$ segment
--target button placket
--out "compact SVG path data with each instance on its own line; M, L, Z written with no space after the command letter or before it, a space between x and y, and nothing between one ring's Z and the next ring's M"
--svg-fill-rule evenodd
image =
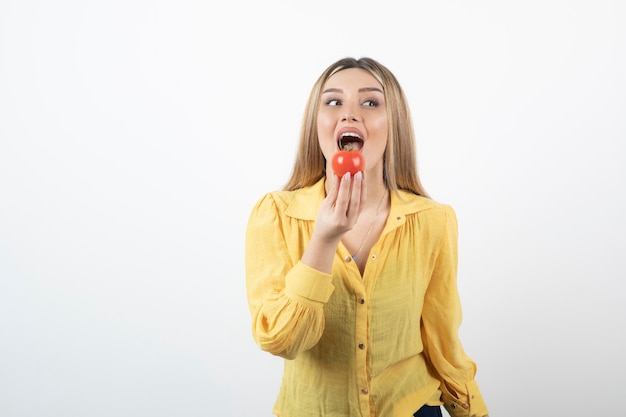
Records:
M356 313L356 325L354 337L355 337L355 360L357 368L357 382L360 394L360 404L362 415L370 415L369 384L370 386L369 375L367 369L367 350L366 346L368 331L368 306L366 302L365 288L359 285L356 289L356 296L354 300Z

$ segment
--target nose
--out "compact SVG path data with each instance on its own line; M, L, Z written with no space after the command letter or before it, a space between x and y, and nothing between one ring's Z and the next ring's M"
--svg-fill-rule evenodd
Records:
M347 112L349 113L345 113L342 118L342 121L350 122L354 121L358 121L358 120L357 116L353 113L351 112Z

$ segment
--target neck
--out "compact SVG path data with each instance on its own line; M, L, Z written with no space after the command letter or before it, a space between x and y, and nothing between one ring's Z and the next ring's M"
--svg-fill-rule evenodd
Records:
M383 185L376 186L371 184L368 184L366 205L375 207L379 205L379 202L383 200L388 194L388 189Z

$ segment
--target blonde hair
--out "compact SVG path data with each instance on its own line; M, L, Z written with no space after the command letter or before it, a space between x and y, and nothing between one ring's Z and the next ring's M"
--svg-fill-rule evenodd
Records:
M383 178L388 189L394 191L399 189L428 197L420 181L418 173L414 133L411 116L405 95L395 76L384 66L370 58L365 57L358 59L348 57L339 60L329 66L319 77L312 88L305 110L302 122L297 153L291 177L285 186L284 190L294 190L315 184L326 174L326 161L319 146L317 128L317 116L322 88L328 79L334 74L345 69L356 68L368 71L382 85L387 105L388 126L388 142L383 157Z

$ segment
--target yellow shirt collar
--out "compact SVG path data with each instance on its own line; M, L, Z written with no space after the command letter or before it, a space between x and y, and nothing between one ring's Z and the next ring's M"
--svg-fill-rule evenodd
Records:
M325 178L321 178L318 182L311 186L294 191L292 198L285 211L288 216L303 220L315 220L318 212L319 206L325 197ZM403 221L405 216L432 208L438 204L429 198L416 195L407 191L402 190L398 190L391 194L391 208L389 218L398 221Z

